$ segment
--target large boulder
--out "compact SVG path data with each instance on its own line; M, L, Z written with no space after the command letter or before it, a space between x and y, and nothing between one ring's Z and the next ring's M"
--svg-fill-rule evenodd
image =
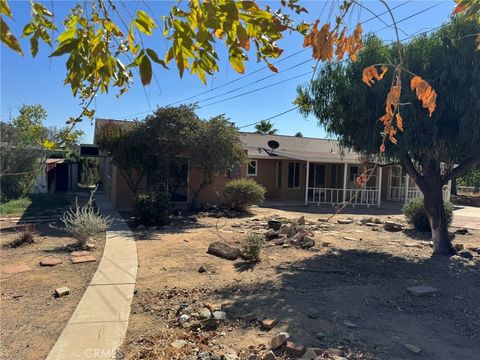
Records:
M240 255L240 250L237 248L227 244L227 243L222 242L218 241L210 244L207 253L225 259L229 260L233 260L237 259Z

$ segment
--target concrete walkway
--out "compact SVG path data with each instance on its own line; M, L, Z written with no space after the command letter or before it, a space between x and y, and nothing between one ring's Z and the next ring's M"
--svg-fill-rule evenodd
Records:
M91 282L66 326L48 356L46 360L102 359L110 359L115 358L117 349L121 346L126 333L134 290L138 266L136 245L129 227L118 213L112 209L104 194L96 194L95 199L100 212L105 216L111 216L114 220L106 234L106 242L102 258L98 268Z

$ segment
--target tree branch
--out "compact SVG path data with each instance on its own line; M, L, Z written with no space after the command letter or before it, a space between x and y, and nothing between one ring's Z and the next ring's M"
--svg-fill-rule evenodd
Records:
M400 162L403 166L407 172L414 180L416 184L420 187L420 182L423 186L424 181L423 176L418 172L413 163L409 155L406 152L401 154L400 158Z
M480 161L480 155L478 155L469 158L461 163L459 166L450 170L442 177L442 181L445 183L454 178L456 178L463 174L472 168L476 163Z

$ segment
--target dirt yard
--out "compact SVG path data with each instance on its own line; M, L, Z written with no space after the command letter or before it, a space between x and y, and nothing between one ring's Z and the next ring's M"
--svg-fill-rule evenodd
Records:
M12 249L5 246L19 237L18 229L13 223L2 222L0 235L1 243L0 251L1 267L1 336L0 358L4 360L30 359L35 360L45 358L64 328L91 279L98 265L104 247L104 237L97 240L97 248L89 254L96 256L96 262L73 264L71 253L75 248L75 240L62 231L51 227L47 224L35 224L35 230L34 237L37 243ZM70 294L59 299L54 296L54 289L65 286L70 289ZM40 261L57 257L62 263L53 267L40 266ZM14 272L23 269L28 271L20 272ZM53 224L59 227L60 223Z
M153 231L136 231L139 260L139 271L126 342L122 350L126 359L221 359L264 359L272 338L282 331L288 331L292 342L316 349L314 354L327 359L477 359L480 352L480 255L475 251L480 245L480 231L476 230L467 235L457 235L454 244L461 244L473 254L472 260L456 256L449 258L432 258L428 236L409 230L388 233L381 224L374 229L358 222L366 216L352 215L353 224L338 224L336 219L346 219L346 215L336 217L327 224L317 220L324 215L305 214L307 228L314 229L315 246L307 250L267 242L260 263L254 265L242 260L230 261L206 254L209 244L222 238L241 248L245 235L252 231L263 233L267 231L267 220L277 217L297 219L303 214L256 207L252 217L232 219L205 217L197 219L199 223ZM406 288L428 284L437 289L437 293L419 297L408 292ZM205 314L205 309L225 311L227 320L197 320ZM299 358L283 347L274 351L277 359ZM261 321L268 318L279 321L270 331L262 327ZM388 216L376 216L383 222ZM388 217L398 221L401 217Z

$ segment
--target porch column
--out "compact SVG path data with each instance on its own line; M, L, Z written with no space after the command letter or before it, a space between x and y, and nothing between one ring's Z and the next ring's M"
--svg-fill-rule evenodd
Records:
M344 165L344 169L343 186L343 202L346 202L346 188L347 184L348 168L348 163L345 163Z
M306 166L306 171L305 188L305 205L308 205L308 191L309 173L309 162L307 159Z
M409 182L410 178L408 172L406 175L405 195L404 203L406 204L408 201Z
M377 171L377 179L378 197L378 202L377 204L379 208L381 205L381 194L382 178L382 174L383 168L381 167L379 167Z

